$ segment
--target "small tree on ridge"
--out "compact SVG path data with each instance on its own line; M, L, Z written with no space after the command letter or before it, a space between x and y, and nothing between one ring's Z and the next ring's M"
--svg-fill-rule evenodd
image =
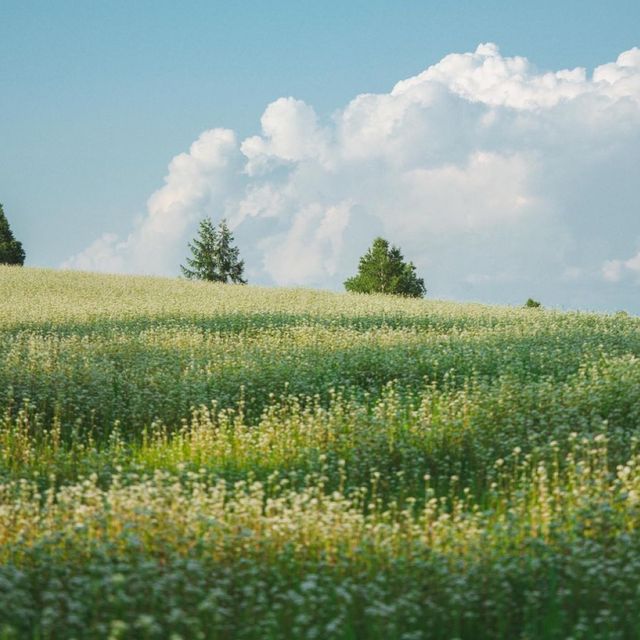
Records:
M412 262L405 262L403 256L398 247L389 245L388 241L379 237L374 240L372 245L365 255L360 258L358 271L357 275L346 280L344 284L347 291L363 293L382 293L400 295L411 297L422 297L426 294L426 290L423 279L417 276L415 267Z
M186 278L226 283L246 284L244 277L244 261L239 259L239 249L233 245L234 239L232 233L224 219L215 228L210 218L206 217L200 222L198 235L189 245L192 255L186 259L187 266L181 265L181 271Z
M16 240L11 230L3 209L2 204L0 204L0 264L19 265L24 265L25 253L20 242Z

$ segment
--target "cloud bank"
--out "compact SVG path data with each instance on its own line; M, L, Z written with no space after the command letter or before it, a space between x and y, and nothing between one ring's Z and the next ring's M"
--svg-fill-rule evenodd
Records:
M311 105L287 96L268 105L260 121L261 134L239 140L232 130L217 128L203 132L187 151L171 160L164 185L149 198L146 211L126 239L107 233L63 265L71 269L175 275L200 217L228 218L247 264L250 282L339 288L375 235L384 235L414 261L432 296L519 304L531 295L552 306L640 311L640 49L635 48L589 73L583 68L541 73L525 57L503 57L495 44L481 44L474 53L450 54L418 75L397 83L389 93L359 95L329 118L320 119Z

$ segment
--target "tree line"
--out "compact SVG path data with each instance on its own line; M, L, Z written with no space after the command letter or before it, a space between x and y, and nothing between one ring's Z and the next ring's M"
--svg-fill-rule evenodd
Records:
M401 249L378 236L364 255L360 258L357 273L343 282L347 291L357 293L379 293L421 298L425 296L427 291L423 278L419 277L412 261L405 261ZM182 275L187 279L236 284L247 284L244 272L244 264L232 232L224 218L215 226L210 218L206 217L200 222L197 235L188 245L190 255L180 267ZM0 203L0 264L24 265L25 253L21 243L13 235L3 208ZM538 308L542 305L529 297L524 306L528 308Z
M361 293L382 293L414 297L423 297L426 293L425 281L417 275L415 265L411 262L406 262L399 248L390 244L387 240L379 237L374 240L370 249L361 257L357 274L343 282L347 291ZM200 223L197 237L188 245L192 255L186 259L186 265L181 265L182 274L189 279L196 279L227 283L247 284L244 275L244 261L239 259L239 250L234 244L234 238L224 218L215 228L210 218L205 218Z

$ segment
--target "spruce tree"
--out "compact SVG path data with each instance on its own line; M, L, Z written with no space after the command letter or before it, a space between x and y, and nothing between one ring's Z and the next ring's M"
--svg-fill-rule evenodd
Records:
M380 293L400 295L411 297L422 297L426 294L426 290L423 279L417 276L415 267L412 262L405 262L403 256L398 247L389 245L388 241L378 236L374 241L372 246L360 260L358 274L346 280L344 284L347 291L363 293Z
M0 264L19 265L24 265L25 253L20 242L15 239L11 230L3 209L2 204L0 204Z
M181 270L185 278L227 283L246 284L244 277L244 261L239 259L239 249L233 245L234 239L232 233L224 219L215 228L210 218L207 217L200 222L198 235L189 245L192 256L186 259L187 266L181 265Z

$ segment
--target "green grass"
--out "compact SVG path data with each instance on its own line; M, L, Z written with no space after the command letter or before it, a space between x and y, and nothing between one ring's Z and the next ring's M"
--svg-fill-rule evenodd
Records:
M0 638L425 639L640 638L640 325L638 318L293 290L224 286L157 278L123 277L0 267Z

